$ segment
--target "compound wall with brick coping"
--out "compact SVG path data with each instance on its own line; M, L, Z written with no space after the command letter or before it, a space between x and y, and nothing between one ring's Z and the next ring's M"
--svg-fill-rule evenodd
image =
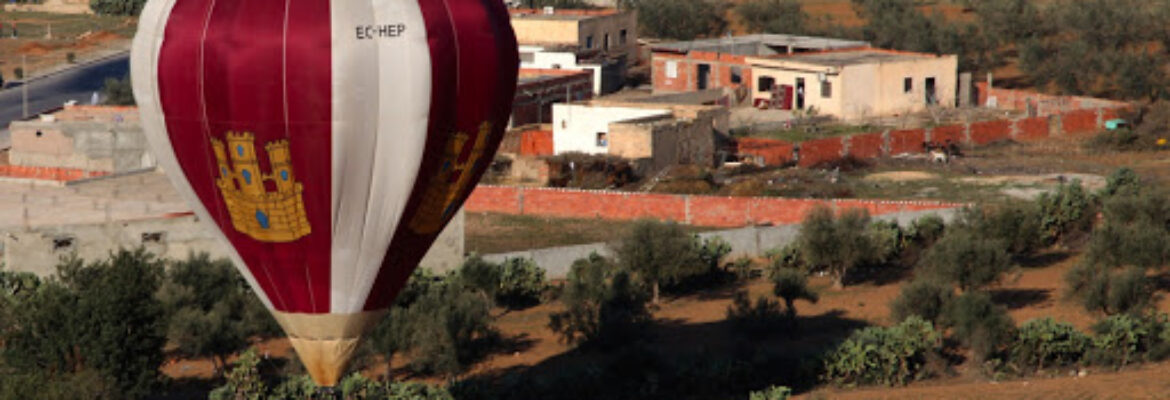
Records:
M28 179L64 182L88 178L104 176L111 173L102 171L93 171L70 168L44 167L34 167L10 165L0 165L0 178L9 178Z
M755 225L782 225L799 223L809 211L819 206L827 206L840 211L853 208L867 209L871 215L959 208L962 204L927 201L895 201L843 199L837 200L679 195L516 187L479 185L472 193L463 208L470 212L491 212L518 215L532 215L567 218L594 218L620 220L631 220L645 218L673 221L693 225L717 227L737 227Z
M977 122L920 129L892 130L841 137L818 139L795 143L772 139L754 138L739 139L738 150L740 154L753 156L764 165L781 166L796 160L798 165L807 167L848 157L866 159L910 153L923 153L923 142L945 143L949 141L960 145L971 146L985 145L1000 140L1033 141L1056 137L1072 137L1090 135L1103 129L1105 121L1119 117L1129 105L1072 110L1046 116ZM1105 100L1076 98L1077 104L1088 104L1090 100L1105 104L1121 104Z

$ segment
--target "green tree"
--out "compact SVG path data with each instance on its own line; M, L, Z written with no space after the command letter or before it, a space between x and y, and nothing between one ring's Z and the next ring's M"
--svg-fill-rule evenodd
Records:
M777 268L772 271L773 294L784 300L786 308L786 315L791 320L795 319L797 312L794 304L796 300L805 300L815 304L819 299L819 295L808 287L807 277L804 272L793 268Z
M988 294L980 292L968 292L958 297L948 304L942 325L953 328L953 337L972 350L976 359L980 361L985 361L995 357L1007 349L1012 340L1015 333L1015 327L1014 323L1004 307L993 303L991 298Z
M614 251L621 267L634 273L637 278L649 285L654 303L659 301L660 286L677 284L691 277L702 274L707 271L706 265L700 257L695 240L676 223L644 220L635 223L628 233L614 245Z
M222 373L228 356L248 347L250 337L279 334L279 328L268 312L228 259L211 260L208 254L202 253L172 264L167 274L168 280L163 284L158 296L171 317L166 330L169 340L177 345L177 352L188 357L210 357L218 375Z
M631 280L627 271L618 268L610 261L596 254L592 254L587 258L575 261L564 285L561 300L567 310L550 315L549 328L560 334L565 341L579 343L593 343L604 346L621 344L640 336L643 326L650 321L650 314L647 308L647 296Z
M644 36L664 39L691 40L698 37L720 35L725 31L727 23L723 16L725 6L723 2L708 0L621 0L622 7L633 9L638 12L639 33Z
M1012 266L1011 259L1001 241L978 236L967 231L950 230L933 246L927 250L920 261L920 268L928 275L936 278L943 282L954 284L965 292L983 287L994 282Z
M849 209L838 218L834 217L832 211L825 207L818 207L810 212L803 221L796 242L803 260L812 268L828 270L833 277L835 287L841 288L849 271L873 260L875 246L867 232L867 228L870 224L870 218L865 210Z
M410 367L418 372L452 376L460 372L474 359L479 356L486 343L496 339L497 333L491 324L490 301L463 286L452 282L434 287L412 304L407 312L410 326L409 338L411 361Z
M900 322L910 317L915 316L936 323L940 321L954 297L954 289L948 285L944 285L925 279L917 279L902 287L899 295L891 304L891 314L894 320Z

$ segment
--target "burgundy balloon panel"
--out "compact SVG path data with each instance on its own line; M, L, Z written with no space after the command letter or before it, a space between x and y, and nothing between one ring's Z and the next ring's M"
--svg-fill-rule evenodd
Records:
M202 218L215 226L234 249L242 271L274 310L296 313L351 313L386 308L428 248L468 195L492 159L507 123L518 65L515 40L502 2L491 0L400 1L383 2L306 0L152 0L144 14L133 55L134 82L148 136L162 165Z

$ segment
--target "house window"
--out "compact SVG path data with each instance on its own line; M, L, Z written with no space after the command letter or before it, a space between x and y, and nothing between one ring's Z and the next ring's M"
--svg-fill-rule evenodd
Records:
M821 98L831 98L832 94L832 87L831 82L826 80L821 82Z
M141 235L141 240L143 244L156 243L162 243L164 236L164 232L143 232Z
M57 237L52 239L54 251L70 251L74 249L74 244L75 238L68 236L63 236L61 237Z
M767 76L763 76L758 79L757 89L761 92L768 92L772 90L775 85L775 78Z
M665 72L666 78L678 78L678 63L675 61L667 61L665 65Z
M593 47L593 36L591 35L586 37L586 48L588 49L592 49Z
M730 69L730 82L737 84L742 83L742 67L732 66Z
M906 77L908 78L904 78L904 93L911 93L913 89L913 82L912 78Z
M623 45L627 44L627 30L625 29L621 29L619 35L619 45Z
M604 132L597 132L596 137L596 145L599 147L607 147L607 134Z
M609 50L610 40L610 36L607 32L604 36L603 47L605 50Z

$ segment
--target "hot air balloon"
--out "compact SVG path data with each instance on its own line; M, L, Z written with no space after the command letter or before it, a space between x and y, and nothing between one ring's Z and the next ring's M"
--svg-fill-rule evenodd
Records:
M316 384L325 387L335 386L363 333L379 321L431 243L462 204L492 159L507 123L517 78L518 52L506 9L500 0L148 0L132 48L133 87L145 132L161 167L201 220L229 245L234 263L281 325Z

